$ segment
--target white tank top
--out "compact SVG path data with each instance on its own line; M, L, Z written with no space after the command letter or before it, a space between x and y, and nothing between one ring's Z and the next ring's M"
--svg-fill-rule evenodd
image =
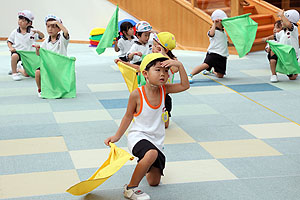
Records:
M136 143L143 139L147 140L154 144L162 153L163 151L163 145L165 134L165 124L163 120L162 116L165 111L165 86L160 86L160 103L156 106L152 106L148 100L145 91L145 87L143 86L138 89L140 97L140 103L141 101L139 112L134 115L134 119L128 134L128 148L132 154L132 150Z

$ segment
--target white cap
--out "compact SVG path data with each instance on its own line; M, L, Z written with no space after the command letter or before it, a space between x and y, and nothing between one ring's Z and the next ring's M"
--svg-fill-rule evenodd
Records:
M46 24L49 19L53 19L59 22L60 23L62 23L62 20L58 17L52 14L50 14L45 17L45 22Z
M136 25L136 32L147 32L152 30L152 28L148 22L144 21L139 21Z
M218 9L216 10L212 13L211 18L213 21L219 19L223 20L224 19L228 18L226 14L223 10Z
M288 10L284 12L284 16L291 22L296 24L299 20L300 19L299 12L296 10Z
M34 19L34 17L32 13L30 13L32 12L28 10L24 10L19 12L18 11L18 16L22 16L26 18L31 21L35 20Z

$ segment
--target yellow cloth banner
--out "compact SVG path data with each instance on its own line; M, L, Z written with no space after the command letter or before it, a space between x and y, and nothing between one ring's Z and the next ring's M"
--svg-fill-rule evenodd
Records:
M70 187L67 191L68 192L73 195L82 195L92 191L103 183L114 174L129 160L133 160L135 158L134 157L124 150L118 147L113 143L110 143L111 150L109 156L109 157L99 169L87 180L81 182Z
M121 62L118 62L118 66L120 71L122 74L129 91L131 93L134 89L138 88L138 83L137 79L136 70L129 66Z

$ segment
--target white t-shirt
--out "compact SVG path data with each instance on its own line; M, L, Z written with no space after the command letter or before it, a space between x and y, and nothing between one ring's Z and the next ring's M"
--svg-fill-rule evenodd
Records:
M24 34L21 33L20 28L16 28L9 36L7 41L12 43L12 46L17 50L34 51L35 51L35 48L31 46L39 39L39 38L38 34L33 32L34 31L29 30Z
M287 30L282 30L278 33L275 34L275 36L277 40L279 43L292 46L295 49L297 58L299 58L299 48L298 31L298 27L293 24L292 30L286 29Z
M162 118L162 115L165 110L165 87L163 86L160 87L160 104L155 107L150 104L146 96L145 91L145 86L141 86L143 87L138 88L142 101L140 107L140 111L134 115L134 121L133 121L127 137L128 141L128 148L132 154L132 150L136 143L143 139L145 139L149 141L153 144L163 153L163 144L165 136L165 124Z
M134 43L134 42L138 40L136 36L132 36L134 37L130 40L126 39L123 37L118 40L118 48L120 49L119 53L119 57L125 57L127 53L130 49Z
M143 54L141 55L146 55L152 53L152 51L153 43L149 42L145 44L141 44L141 43L137 41L135 42L134 43L130 49L127 53L127 58L129 54L133 52L140 52ZM129 62L133 64L138 62L142 61L142 57L135 55L134 55L132 60Z
M227 45L228 40L225 31L223 31L216 29L215 32L214 36L212 38L209 34L209 31L208 34L210 42L210 44L207 50L210 53L215 53L220 55L224 57L228 57L229 56L228 47L228 43Z
M66 39L64 36L64 34L59 33L57 37L57 40L53 43L52 44L50 36L42 42L41 48L55 52L62 55L67 56L67 48L69 41L69 39Z

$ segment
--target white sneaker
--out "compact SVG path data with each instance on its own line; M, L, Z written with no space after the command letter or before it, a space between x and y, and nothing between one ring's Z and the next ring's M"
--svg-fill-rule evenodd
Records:
M193 83L193 77L190 73L188 76L188 79L190 84Z
M206 70L203 70L202 73L204 75L210 75L211 74L210 71Z
M275 83L278 82L278 78L277 75L271 75L270 81L271 83Z
M12 73L12 79L15 81L20 81L21 79L20 75L18 73L14 73L13 75Z
M127 189L127 184L124 185L124 189L123 193L125 198L133 200L150 200L150 196L147 194L141 191L140 189L136 188L131 189Z
M39 98L41 98L41 92L37 92Z

